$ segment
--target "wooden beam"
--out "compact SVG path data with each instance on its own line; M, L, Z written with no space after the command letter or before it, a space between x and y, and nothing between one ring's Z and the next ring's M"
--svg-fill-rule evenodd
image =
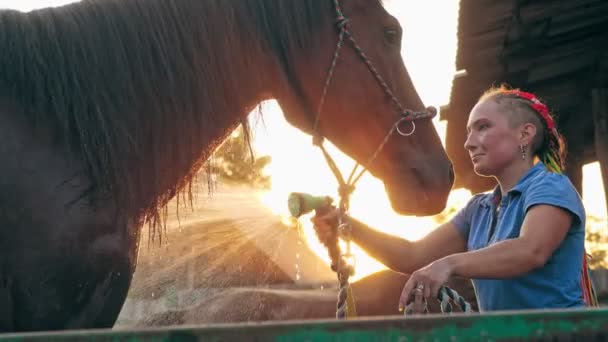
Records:
M602 180L604 185L605 199L608 207L608 88L596 88L592 90L592 109L595 132L595 146L596 156L599 163L602 176Z

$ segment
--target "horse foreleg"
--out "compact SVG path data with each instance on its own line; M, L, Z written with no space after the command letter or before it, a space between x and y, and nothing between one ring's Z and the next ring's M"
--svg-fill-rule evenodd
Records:
M137 245L135 240L126 238L122 234L118 233L105 238L101 238L92 245L89 257L94 264L93 268L96 272L95 281L92 282L93 289L80 312L70 318L66 326L67 329L87 328L91 327L98 328L109 328L113 326L121 310L129 289L135 267L135 262L134 254L136 254Z
M67 329L78 329L84 327L109 328L113 326L119 314L128 291L128 284L121 286L116 278L122 275L118 276L113 271L99 284L97 284L95 289L90 297L86 306L79 314L69 320L66 326Z

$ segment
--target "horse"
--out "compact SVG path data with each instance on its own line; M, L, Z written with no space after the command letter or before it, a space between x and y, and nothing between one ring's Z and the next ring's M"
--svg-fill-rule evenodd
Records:
M276 99L287 121L309 135L326 138L384 182L393 208L401 214L428 215L443 210L454 178L450 161L428 116L417 116L424 108L400 56L401 28L397 20L388 14L379 0L86 0L76 3L24 13L11 10L0 11L0 204L0 332L98 328L112 327L125 300L137 262L140 237L144 225L162 226L164 209L169 199L188 193L194 176L212 152L263 100Z

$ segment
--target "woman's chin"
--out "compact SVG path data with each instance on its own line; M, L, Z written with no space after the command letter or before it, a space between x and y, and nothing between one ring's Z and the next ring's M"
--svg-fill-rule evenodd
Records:
M476 174L483 177L488 177L490 174L489 170L488 170L482 165L473 163L473 169Z

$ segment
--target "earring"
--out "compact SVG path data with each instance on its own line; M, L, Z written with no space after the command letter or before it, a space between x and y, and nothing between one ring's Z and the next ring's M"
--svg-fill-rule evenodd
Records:
M520 145L520 149L521 155L522 160L525 160L526 158L526 154L525 147L524 145Z

